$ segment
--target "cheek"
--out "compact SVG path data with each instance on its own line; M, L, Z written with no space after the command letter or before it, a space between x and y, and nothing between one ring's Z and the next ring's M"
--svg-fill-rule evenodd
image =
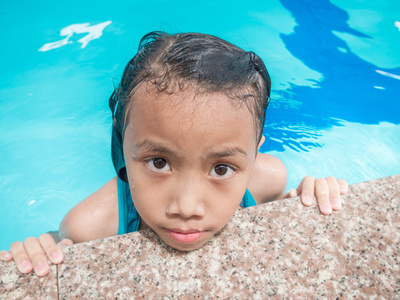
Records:
M241 198L240 200L236 199L229 198L225 203L220 203L218 207L219 208L214 209L216 216L222 220L223 220L224 225L228 222L236 211L240 206Z
M145 168L142 163L136 162L126 164L129 182L131 193L132 198L135 206L139 213L145 214L147 212L153 212L161 208L162 204L164 201L166 193L159 180L147 176Z
M132 200L137 211L145 223L151 227L157 222L162 219L165 211L165 207L163 207L163 200L159 198L162 194L155 192L150 189L144 188L146 189L136 187L135 188L131 188L131 192Z
M209 200L211 204L210 206L215 213L215 216L219 218L224 219L224 221L228 221L239 207L246 190L247 185L244 181L239 181L234 184L228 185L222 188L221 187L216 189L217 192L213 195L214 197Z

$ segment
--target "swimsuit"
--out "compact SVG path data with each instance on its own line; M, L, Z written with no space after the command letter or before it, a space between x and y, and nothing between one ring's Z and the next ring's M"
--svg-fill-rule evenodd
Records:
M122 180L118 176L117 180L118 188L118 198L119 220L118 235L127 233L132 232L138 231L139 226L141 218L136 209L133 203L128 183ZM244 208L253 206L257 205L253 197L247 188L244 196L243 197L240 206Z

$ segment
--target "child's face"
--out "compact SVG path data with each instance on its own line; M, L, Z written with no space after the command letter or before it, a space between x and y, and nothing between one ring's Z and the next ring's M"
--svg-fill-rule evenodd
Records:
M124 139L124 154L133 202L143 221L158 234L167 245L180 250L192 250L200 247L227 224L239 206L248 184L249 178L253 168L257 149L255 123L252 115L246 105L234 107L227 96L220 94L196 95L189 90L172 94L148 92L142 83L135 93L131 102Z

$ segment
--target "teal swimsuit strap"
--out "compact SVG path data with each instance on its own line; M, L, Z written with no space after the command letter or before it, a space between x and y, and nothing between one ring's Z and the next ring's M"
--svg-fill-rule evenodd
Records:
M244 195L240 204L241 207L244 208L249 207L256 206L256 203L254 198L248 189L246 189L245 195Z
M118 193L118 206L119 218L118 235L125 234L125 233L138 231L140 223L140 216L137 211L133 203L132 198L130 193L129 184L122 180L117 177Z

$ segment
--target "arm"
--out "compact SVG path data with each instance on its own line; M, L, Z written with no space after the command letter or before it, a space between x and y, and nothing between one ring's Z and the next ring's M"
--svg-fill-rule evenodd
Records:
M249 191L253 196L257 204L260 204L282 199L285 193L288 175L286 167L282 161L276 157L266 154L258 153L248 186Z
M63 254L60 248L66 246L76 243L98 239L118 234L118 202L117 179L113 178L97 191L72 208L70 212L65 216L60 226L60 234L61 238L66 238L57 245L50 234L43 234L37 239L33 237L27 238L24 243L20 242L16 242L11 245L9 252L4 250L0 252L0 259L4 261L9 261L14 260L18 269L21 273L29 273L34 269L37 276L43 276L47 275L49 271L46 255L54 265L63 262Z
M116 177L108 182L97 191L79 203L69 211L62 221L60 226L59 233L61 238L66 238L70 239L75 243L84 242L103 238L119 234L118 233L118 199L117 180Z

